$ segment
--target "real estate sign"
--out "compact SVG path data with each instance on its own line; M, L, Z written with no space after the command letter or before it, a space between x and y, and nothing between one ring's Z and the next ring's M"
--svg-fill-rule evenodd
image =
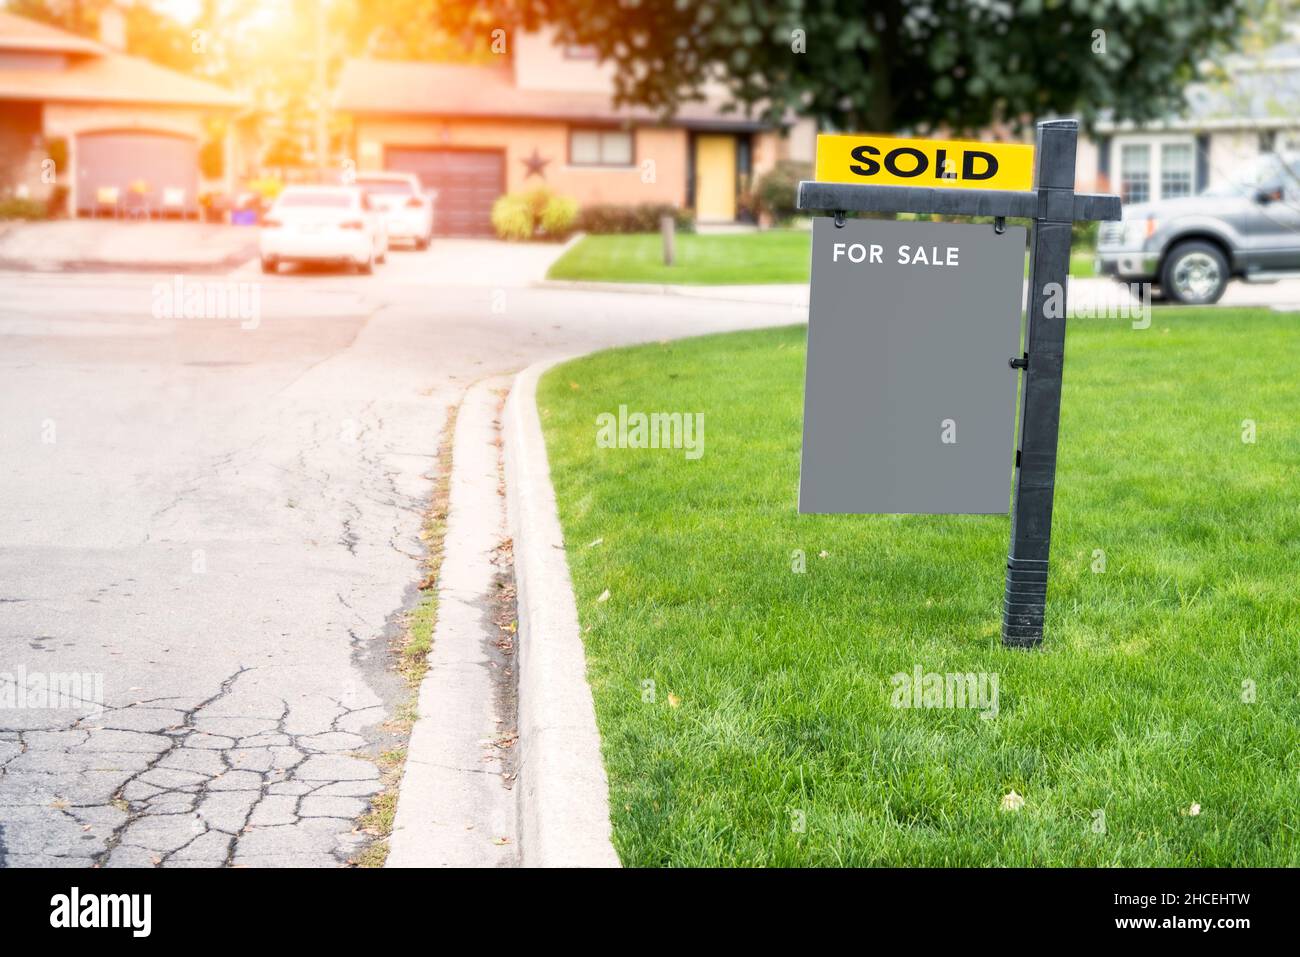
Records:
M839 227L829 218L814 220L800 511L822 513L1007 513L1012 473L1016 379L1007 360L1018 353L1026 228L1013 226L997 234L992 225L847 220Z
M870 134L822 134L817 137L816 178L818 182L831 182L923 187L1013 190L1028 190L1032 187L1034 147L1024 144L988 143L970 141L911 139Z
M1004 644L1030 648L1043 641L1066 327L1065 299L1073 222L1122 218L1119 196L1075 193L1076 119L1040 121L1034 145L913 140L864 134L819 136L816 180L799 184L799 208L819 214L814 223L800 510L804 512L1002 512L1011 511L1002 626ZM993 225L848 220L850 211L875 216L904 213L992 218ZM1031 221L1028 292L1023 342L1019 336L1026 230L1004 226L1008 217ZM1013 434L1010 414L1018 378L1020 383L1019 419Z

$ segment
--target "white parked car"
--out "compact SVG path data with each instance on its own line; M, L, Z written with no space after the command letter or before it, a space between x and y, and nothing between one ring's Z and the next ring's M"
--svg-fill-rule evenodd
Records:
M388 246L383 213L375 207L364 190L354 186L296 185L284 188L264 220L259 238L262 272L275 273L281 262L337 263L354 266L364 273L371 273L375 263L385 262Z
M384 212L386 226L390 238L410 241L420 250L427 248L433 234L435 193L423 190L417 176L412 173L388 172L367 172L355 174L355 184L368 192L373 203Z

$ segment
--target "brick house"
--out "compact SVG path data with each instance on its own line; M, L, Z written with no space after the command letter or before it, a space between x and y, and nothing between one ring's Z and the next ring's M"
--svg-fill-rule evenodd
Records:
M1194 195L1207 187L1219 187L1264 153L1300 154L1300 24L1289 27L1289 39L1253 54L1236 54L1225 59L1223 80L1191 84L1185 92L1185 110L1157 121L1140 124L1101 119L1091 140L1080 142L1078 180L1081 189L1117 192L1127 202L1145 202Z
M123 53L126 26L122 10L110 4L101 13L101 42L96 41L0 10L0 194L45 199L59 183L68 187L68 212L86 214L106 211L197 213L201 179L198 155L213 115L233 116L241 103L236 96L217 86ZM229 193L232 163L227 139L224 188ZM52 159L59 153L67 155L63 165Z
M491 205L498 196L543 184L582 203L665 203L693 210L701 223L728 223L744 216L743 195L781 158L811 161L815 137L811 123L796 123L787 134L737 113L721 112L720 101L688 104L668 123L644 110L612 107L612 64L599 64L589 49L558 46L548 31L514 36L512 55L498 64L474 65L353 59L344 65L335 105L352 119L352 151L359 169L388 169L417 172L426 187L438 189L438 231L456 235L489 235Z

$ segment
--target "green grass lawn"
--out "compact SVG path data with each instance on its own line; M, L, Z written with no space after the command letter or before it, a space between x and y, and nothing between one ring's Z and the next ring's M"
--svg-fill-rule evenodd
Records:
M796 230L771 230L766 232L704 235L681 233L677 235L677 262L673 267L662 264L662 241L659 234L608 235L586 236L550 267L549 279L618 282L704 284L803 283L809 279L809 232Z
M1076 278L1091 278L1095 277L1094 259L1096 250L1090 249L1077 249L1072 252L1070 262L1070 276ZM1028 257L1026 257L1025 276L1028 277Z
M1009 522L1005 516L804 516L796 515L805 342L803 327L727 335L606 352L556 368L543 380L539 397L584 636L610 786L616 847L627 865L1300 865L1300 508L1300 421L1296 390L1298 317L1257 310L1159 310L1145 332L1115 320L1070 320L1046 643L1039 651L1004 650L998 635ZM680 451L597 449L595 417L622 404L633 410L705 412L705 454L691 462ZM928 671L997 673L1000 713L988 721L972 710L893 709L890 676L919 666ZM999 810L1012 790L1025 798L1018 813ZM1242 443L1242 420L1256 421L1257 443ZM806 554L806 572L793 572L796 549Z
M770 230L765 232L733 234L678 234L677 239L677 264L668 267L662 264L662 242L659 234L610 235L586 236L551 266L547 278L555 280L704 285L807 283L809 276L809 232L800 230ZM1080 250L1072 256L1071 275L1082 278L1093 276L1093 252Z

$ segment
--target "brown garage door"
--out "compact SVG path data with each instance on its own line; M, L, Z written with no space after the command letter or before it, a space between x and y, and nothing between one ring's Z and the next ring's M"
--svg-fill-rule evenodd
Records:
M504 152L493 150L457 150L390 147L385 150L385 164L388 170L417 173L425 188L439 191L435 206L435 234L449 236L492 236L493 232L490 215L493 202L504 192L505 178Z
M114 131L80 134L76 141L77 191L79 211L93 209L99 188L115 187L124 202L133 185L143 185L142 211L156 212L161 210L164 192L168 190L180 191L181 205L186 213L197 212L198 162L198 145L194 139L162 133Z

